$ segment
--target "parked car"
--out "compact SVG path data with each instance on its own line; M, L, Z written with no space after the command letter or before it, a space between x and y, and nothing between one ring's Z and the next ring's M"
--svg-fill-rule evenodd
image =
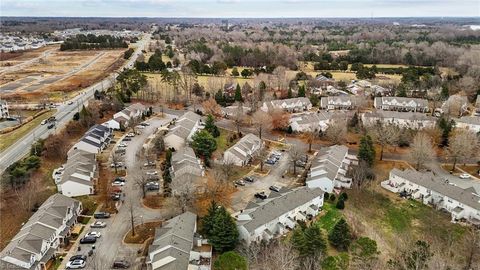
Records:
M146 122L142 122L144 123L140 123L140 125L145 126L150 126L150 123Z
M298 160L295 162L296 166L304 168L306 167L306 163L305 162L301 160Z
M247 182L248 182L252 183L256 180L251 176L247 176L242 179Z
M156 171L148 171L147 170L146 175L158 175L158 171L154 170Z
M461 179L469 179L471 177L468 173L464 173L459 176Z
M267 198L267 194L266 196L265 192L262 191L262 192L255 193L255 198L258 198L263 200Z
M152 161L149 161L143 164L144 167L155 166L156 164L156 163Z
M98 213L94 213L94 218L99 219L104 218L102 219L110 218L110 213L104 212L96 212Z
M113 168L120 168L124 166L123 162L117 162L115 163L111 163L110 167Z
M87 256L85 255L75 255L71 257L70 257L69 261L81 260L85 261L87 260Z
M97 221L93 223L89 226L92 228L104 228L106 227L106 223L105 222Z
M119 181L124 182L127 180L123 177L117 177L113 180L115 181Z
M80 239L80 244L91 244L96 243L97 238L93 236L85 236L84 238Z
M85 260L73 260L75 261L71 261L67 262L66 268L69 269L81 269L85 267L86 265L86 264Z
M264 162L269 165L274 165L276 162L275 161L271 159L268 159Z
M127 143L123 142L119 144L118 147L123 148L127 147L129 145Z
M45 119L41 121L41 125L43 125L47 124L47 120Z
M130 141L133 140L129 137L125 137L121 140L124 141Z
M112 193L111 197L113 201L119 201L121 198L121 193Z
M268 188L271 190L277 192L279 192L281 188L277 186L276 186L273 185Z
M99 238L101 237L101 233L100 232L92 231L90 232L89 232L84 236L87 237L92 237Z
M121 181L114 181L113 183L112 181L112 186L124 186L125 184L125 182Z
M144 129L145 127L146 126L138 125L134 128L140 129Z
M240 180L235 181L235 184L241 186L245 186L246 182L245 184L245 181L240 179Z
M149 182L145 184L145 188L148 190L159 190L159 183L157 182L152 182L154 181L150 182Z
M128 261L124 260L115 260L113 264L112 268L116 269L120 268L122 269L126 269L130 267L130 263Z
M47 127L49 129L51 129L56 126L55 125L54 123L50 123Z
M112 144L116 144L117 141L113 140L109 140L111 141L108 143Z
M67 105L72 105L73 104L73 100L72 102L71 100L67 102Z

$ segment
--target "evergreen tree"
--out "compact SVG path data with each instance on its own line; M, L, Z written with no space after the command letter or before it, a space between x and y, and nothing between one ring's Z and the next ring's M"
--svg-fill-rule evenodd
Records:
M219 206L213 199L207 211L207 213L202 219L202 231L203 235L207 236L207 237L211 235L213 227L214 221L215 216L219 207Z
M444 84L445 85L442 85L441 91L440 95L443 100L444 100L448 99L449 95L449 90L448 86Z
M336 248L341 251L345 251L349 248L351 241L352 236L351 235L350 229L347 223L344 218L342 218L336 223L334 227L330 233L328 238L331 244Z
M210 232L210 235L207 236L214 249L219 252L229 251L234 249L238 242L239 233L237 229L236 223L229 213L226 210L222 205L221 207L217 208L213 221L213 225Z
M449 142L449 138L450 134L454 128L455 127L455 123L453 119L450 120L450 121L443 116L437 121L437 125L442 132L441 137L442 137L441 141L441 145L444 146L448 146Z
M236 77L239 76L239 73L237 68L235 66L232 70L231 75Z
M243 99L240 86L241 85L237 84L235 92L235 98L234 96L235 101L242 102L243 102Z
M338 200L335 207L338 209L343 210L345 208L345 204L343 199L342 198L338 198L340 199Z
M215 124L214 121L214 117L210 114L209 113L205 122L205 130L207 130L212 136L216 138L216 137L220 136L220 132L218 128Z
M366 135L361 138L360 143L358 154L358 156L357 156L359 160L364 160L370 167L374 165L373 164L375 159L375 151L372 139L369 135Z
M218 104L222 106L226 106L226 103L222 90L218 90L215 95L215 100L217 103Z
M318 257L324 253L325 253L327 245L326 246L326 241L321 231L319 226L313 225L308 226L308 227L304 224L300 224L294 231L291 239L293 247L298 251L301 257L307 257L311 256Z
M319 99L317 95L310 95L310 99L309 97L311 104L312 102L312 106L315 107L317 106L320 100Z
M287 95L287 98L293 98L293 96L292 89L289 87Z
M305 97L306 95L305 89L305 85L301 85L300 87L299 85L298 93L298 97Z
M347 193L343 192L342 192L339 197L339 199L344 200L344 201L348 200L348 196Z
M267 87L265 82L263 81L262 80L259 84L259 92L260 100L263 100L264 98L264 97L266 90Z
M402 82L397 88L395 92L395 95L398 97L407 97L406 87L405 86Z
M195 152L197 154L205 159L206 159L210 158L211 154L215 151L217 147L215 139L213 137L208 131L204 130L200 130L195 133L192 137L192 139L191 146Z
M357 113L358 112L355 112L351 119L348 122L348 127L352 129L358 130L360 122L359 117Z

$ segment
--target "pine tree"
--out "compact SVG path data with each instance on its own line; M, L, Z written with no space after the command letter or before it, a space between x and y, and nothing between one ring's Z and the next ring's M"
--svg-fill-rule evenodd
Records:
M312 225L308 227L306 225L302 225L297 227L294 231L291 239L293 247L299 252L300 256L304 257L313 256L318 256L322 254L326 251L326 241L319 227L315 225Z
M343 210L345 208L345 204L343 199L342 198L338 198L340 199L338 200L335 207L338 209Z
M347 193L343 192L342 192L339 197L339 199L344 200L344 201L348 200L348 196Z
M359 160L364 160L370 167L374 165L373 164L375 159L375 151L372 139L369 135L366 135L361 138L360 143L358 154L358 156L357 156Z
M235 248L238 242L239 233L237 229L235 221L233 219L223 206L218 208L214 217L213 221L213 225L208 239L216 251L221 252L229 251Z
M264 97L266 90L267 87L265 82L263 81L262 80L259 84L259 92L260 100L263 100L264 98Z
M292 89L289 87L287 95L288 98L293 98L293 96Z
M211 154L217 149L216 141L213 137L208 131L204 130L200 130L195 133L192 137L191 147L192 147L196 154L206 159L210 158Z
M306 95L305 89L305 85L301 85L300 87L299 85L298 96L299 97L305 97Z
M442 85L441 91L440 95L442 99L446 100L449 96L449 89L447 85Z
M336 223L334 227L330 233L328 238L331 244L339 250L341 251L345 251L349 248L351 241L352 236L351 235L350 229L347 223L344 218L342 218Z
M207 213L202 219L202 231L203 235L207 237L207 240L211 235L215 216L219 207L219 206L213 199L207 211Z
M205 130L207 130L213 137L217 137L221 134L220 133L217 126L215 125L214 121L214 117L210 114L209 114L205 122Z
M235 92L235 101L242 102L243 102L243 99L240 86L241 85L237 84Z

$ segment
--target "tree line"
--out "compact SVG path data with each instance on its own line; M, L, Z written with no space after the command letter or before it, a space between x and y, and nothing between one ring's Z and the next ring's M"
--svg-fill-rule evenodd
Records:
M100 49L128 48L127 42L122 38L109 35L98 35L90 34L86 35L82 34L79 34L74 37L70 37L61 44L60 49L61 51L70 50L77 50Z

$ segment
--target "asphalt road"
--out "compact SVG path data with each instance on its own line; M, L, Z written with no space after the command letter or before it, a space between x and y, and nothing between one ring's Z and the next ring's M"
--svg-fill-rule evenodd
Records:
M26 155L27 155L33 142L40 138L45 139L51 134L62 128L72 119L74 114L84 105L88 104L88 100L92 99L96 90L101 91L111 86L112 77L114 79L118 76L116 73L101 81L85 89L78 95L69 101L59 105L57 108L57 112L54 116L56 117L57 121L56 127L52 129L47 129L46 125L40 125L18 140L13 144L0 153L0 173L2 173L6 168ZM126 68L130 68L134 66L135 61L145 47L151 36L150 34L145 34L144 38L138 42L138 46L129 60L123 67Z

